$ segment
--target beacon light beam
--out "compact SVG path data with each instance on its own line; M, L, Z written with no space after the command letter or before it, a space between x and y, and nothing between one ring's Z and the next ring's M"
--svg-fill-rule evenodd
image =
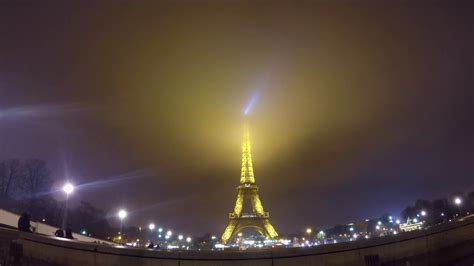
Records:
M248 102L245 106L243 111L244 113L244 115L249 115L253 109L260 97L260 92L258 89L254 92L253 92L251 97Z
M86 183L76 186L76 188L81 189L94 189L118 185L123 182L126 182L131 181L137 179L151 177L153 176L153 173L148 169L139 169L121 174L115 176L109 177Z
M18 118L37 117L41 117L57 115L61 115L67 113L82 111L83 107L73 104L46 104L42 105L25 105L3 109L0 109L0 118Z

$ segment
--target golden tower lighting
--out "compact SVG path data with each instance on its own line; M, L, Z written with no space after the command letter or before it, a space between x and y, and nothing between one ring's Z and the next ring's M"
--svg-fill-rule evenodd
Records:
M242 147L242 166L241 171L240 184L237 188L237 197L233 213L229 213L229 222L220 240L225 244L227 243L246 228L250 228L256 231L268 239L273 239L279 236L269 221L269 213L265 211L259 198L258 191L259 189L255 182L251 152L251 146L248 126L245 126ZM244 201L250 201L251 210L243 210Z

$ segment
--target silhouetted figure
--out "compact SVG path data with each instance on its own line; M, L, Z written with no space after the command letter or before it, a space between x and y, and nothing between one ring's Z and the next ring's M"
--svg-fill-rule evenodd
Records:
M20 217L18 221L18 228L20 231L27 232L32 232L30 228L30 218L28 214L27 213L23 213Z
M56 229L55 236L58 237L64 237L64 232L60 227L57 231Z
M65 233L65 238L72 239L73 239L72 231L71 228L67 227L69 228L66 228Z
M147 248L152 249L154 248L154 243L150 241L150 242Z

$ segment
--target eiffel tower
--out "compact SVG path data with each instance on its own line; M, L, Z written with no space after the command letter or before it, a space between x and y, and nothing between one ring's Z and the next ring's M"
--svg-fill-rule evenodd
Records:
M244 229L249 228L254 230L268 239L273 239L279 236L269 221L269 213L264 211L262 204L259 198L258 191L259 189L255 182L255 180L251 155L251 147L248 126L245 126L242 148L242 166L241 171L240 184L237 188L237 198L233 212L229 214L229 222L220 240L225 244L226 244ZM251 206L251 211L243 212L244 204Z

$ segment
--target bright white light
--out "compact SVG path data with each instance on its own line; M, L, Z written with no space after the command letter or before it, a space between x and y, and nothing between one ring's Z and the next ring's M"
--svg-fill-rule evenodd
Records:
M353 229L355 228L351 227L349 229L351 232L355 230Z
M216 236L212 236L211 239L214 240L216 239Z
M312 230L311 228L307 228L306 231L307 234L311 234Z
M225 245L217 243L217 245L216 243L214 247L220 249L224 249Z
M394 218L391 216L387 217L391 220Z
M427 212L426 214L426 211L422 210L424 211L421 211L421 215L424 216L426 216Z
M456 197L454 201L456 205L460 205L462 202L462 200L458 197Z
M171 236L167 235L166 234L165 239L169 239L170 237Z
M353 235L353 238L357 238L358 236L355 232Z
M397 231L393 231L394 236L395 235L399 233Z
M160 234L157 236L160 238L162 238L162 235Z
M160 227L158 230L159 233L160 231L160 234L163 230L164 229Z
M184 239L183 238L183 235L179 235L178 238L180 240Z
M377 224L376 229L379 230L380 228L379 224L378 226Z
M154 230L155 228L155 224L154 223L150 223L149 226L148 226L150 230Z
M122 211L121 209L118 213L118 217L121 219L123 219L127 217L127 213L126 211L122 209Z
M68 183L67 183L62 187L64 188L62 188L64 192L68 195L72 193L74 189L74 186L72 184Z
M170 230L168 230L166 234L167 236L171 236L172 235L172 231Z
M192 239L190 238L192 237L187 237L186 240L186 242L190 243Z
M441 216L444 216L444 213L441 213Z
M366 240L367 239L370 237L367 235L364 236Z
M419 222L418 221L418 219L414 218L413 221L415 223Z
M378 221L377 224L380 225L383 223L380 221Z
M241 232L237 234L239 235L237 236L242 237L242 233Z

